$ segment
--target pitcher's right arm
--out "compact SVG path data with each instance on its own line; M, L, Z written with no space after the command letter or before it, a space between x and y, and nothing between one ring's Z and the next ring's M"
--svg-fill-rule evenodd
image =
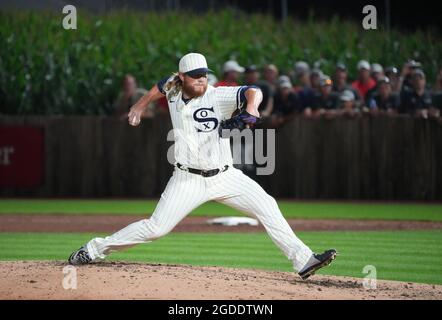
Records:
M151 89L132 106L128 114L128 120L130 125L135 126L140 125L141 117L148 105L164 96L164 95L159 89L157 85L154 85Z

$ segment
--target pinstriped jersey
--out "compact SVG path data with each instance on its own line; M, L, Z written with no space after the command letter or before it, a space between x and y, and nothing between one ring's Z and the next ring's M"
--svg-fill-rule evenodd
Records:
M164 79L158 83L158 87L162 93L166 95L171 118L174 130L174 147L175 163L179 163L188 167L204 170L209 170L223 167L226 165L232 165L233 163L229 139L221 138L219 134L219 126L222 120L229 119L234 111L240 108L245 99L244 92L248 87L214 87L209 84L206 91L203 96L194 98L187 101L183 100L181 91L174 95L167 91L164 85L167 81Z

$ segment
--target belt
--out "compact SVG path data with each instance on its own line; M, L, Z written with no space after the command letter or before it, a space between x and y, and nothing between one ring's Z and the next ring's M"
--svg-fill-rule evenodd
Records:
M176 165L179 169L190 172L191 173L200 175L204 177L211 177L217 175L218 173L226 171L229 167L230 166L226 165L221 169L203 170L201 170L192 168L188 168L184 166L179 163L176 164Z

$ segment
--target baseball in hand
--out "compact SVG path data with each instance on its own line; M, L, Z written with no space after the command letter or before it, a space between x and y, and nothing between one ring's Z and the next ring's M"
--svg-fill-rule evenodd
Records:
M139 115L133 112L130 112L128 116L129 124L133 126L136 126L140 124L140 117L138 116Z

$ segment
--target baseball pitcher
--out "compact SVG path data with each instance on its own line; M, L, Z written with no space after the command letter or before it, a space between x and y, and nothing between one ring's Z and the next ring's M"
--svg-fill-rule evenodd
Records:
M252 86L220 87L215 88L208 84L207 76L210 71L204 56L198 53L188 53L180 59L178 72L160 81L129 110L128 119L130 125L137 126L146 107L157 99L166 96L174 130L175 148L175 169L151 217L134 223L105 238L95 238L70 255L68 262L74 265L85 264L101 260L114 251L125 249L141 243L147 243L166 235L185 217L193 210L205 202L213 200L225 204L256 218L260 221L273 241L293 264L294 268L302 279L306 279L319 269L329 264L335 259L337 252L333 248L321 254L316 254L296 236L283 216L274 198L265 192L261 186L234 167L229 139L223 138L223 130L240 129L252 126L260 121L258 107L262 100L262 94L259 88ZM237 110L237 116L231 117L233 112Z

